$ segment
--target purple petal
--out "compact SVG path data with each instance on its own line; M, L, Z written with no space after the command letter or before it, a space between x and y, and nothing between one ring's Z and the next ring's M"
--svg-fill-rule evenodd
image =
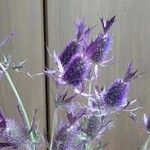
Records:
M9 147L9 146L13 147L15 146L11 143L0 143L0 149L5 147Z
M130 63L128 66L126 73L125 72L124 82L128 82L132 80L133 79L135 79L141 76L143 73L142 73L138 75L135 74L138 72L138 69L132 72L133 64L134 63Z
M68 113L67 111L67 118L71 126L73 124L81 118L82 118L82 116L86 114L86 109L85 108L81 108L79 112L74 113L73 111L73 113L71 112ZM77 110L76 109L76 111L77 111Z
M0 110L0 128L6 128L6 121L4 116L2 112Z
M115 16L113 17L112 18L105 21L103 18L100 18L100 20L105 34L107 32L115 21Z
M67 113L67 118L70 124L73 124L76 120L76 116L72 116L74 115L71 113Z

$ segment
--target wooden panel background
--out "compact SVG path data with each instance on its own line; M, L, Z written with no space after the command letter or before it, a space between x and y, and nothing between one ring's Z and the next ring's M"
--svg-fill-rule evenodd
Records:
M149 18L150 10L150 1L134 0L121 0L123 1L115 0L52 0L48 0L46 5L47 11L47 16L48 46L50 49L59 51L63 49L65 45L73 35L73 25L76 18L79 17L85 20L85 22L91 26L99 23L98 15L104 17L111 17L116 14L117 20L112 29L114 43L113 46L112 54L119 58L119 63L114 64L112 67L108 67L102 70L101 74L101 79L99 83L101 85L105 84L107 86L115 79L122 76L129 62L134 61L135 66L141 70L146 72L143 77L139 79L132 82L131 87L130 98L137 98L140 102L145 108L145 111L150 113L150 99L149 101L150 93L149 94L150 86L150 64L149 66L150 58L150 41L150 29L149 31L150 23L150 16ZM147 136L138 128L136 124L129 119L126 114L122 114L119 118L113 129L105 138L110 143L107 149L112 150L136 150L139 145ZM50 112L52 115L53 106L51 97L50 102ZM94 32L96 33L102 28L98 26ZM51 81L49 85L52 85Z

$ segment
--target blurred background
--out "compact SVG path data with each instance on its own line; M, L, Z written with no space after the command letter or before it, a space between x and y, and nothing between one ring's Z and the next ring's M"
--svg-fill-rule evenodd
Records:
M51 50L61 51L69 40L73 37L74 29L74 23L76 18L80 18L84 20L87 25L94 26L96 23L97 27L93 31L92 37L102 29L99 23L99 17L109 18L116 15L116 21L112 28L111 32L113 35L113 47L111 55L118 57L118 63L101 69L101 77L99 81L99 85L106 85L106 88L114 80L119 77L122 77L127 66L132 61L134 61L134 66L145 72L142 77L132 82L129 97L132 99L138 99L143 106L145 112L150 114L150 16L149 18L150 10L150 1L146 0L145 1L139 0L121 0L123 1L115 0L37 0L33 1L29 0L0 0L0 39L2 39L13 31L17 32L17 36L2 48L0 50L1 54L11 54L16 62L18 60L30 59L26 64L26 68L32 74L40 72L44 69L46 65L51 65L46 50L46 45ZM53 105L53 99L51 95L50 88L53 88L53 83L43 76L39 76L33 80L24 75L14 74L11 75L16 86L21 96L29 114L30 118L32 118L33 109L42 106L37 116L37 120L39 120L41 129L45 128L50 134L51 128ZM112 150L136 150L138 147L147 136L136 123L131 120L126 114L121 114L116 122L114 127L104 138L109 144L105 149ZM5 79L0 81L0 107L8 116L17 118L16 103L15 97Z

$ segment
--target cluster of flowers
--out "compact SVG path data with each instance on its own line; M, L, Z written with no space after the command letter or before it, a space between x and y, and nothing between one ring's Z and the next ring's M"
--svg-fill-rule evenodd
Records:
M102 26L103 31L98 34L95 38L90 41L89 35L95 26L91 28L85 25L85 23L78 19L75 24L76 34L75 38L71 40L64 49L62 53L57 55L55 52L51 55L56 65L54 68L47 69L43 72L54 80L56 87L55 108L65 112L66 116L52 136L51 144L50 145L45 141L50 150L83 150L100 149L104 148L107 144L102 144L102 137L104 133L113 127L113 124L116 119L116 114L123 112L127 112L131 118L138 122L136 111L142 108L136 100L129 100L128 96L130 81L139 77L142 74L137 74L138 70L133 71L133 64L130 63L123 77L115 80L108 88L96 86L95 83L99 76L99 66L105 66L106 63L113 61L113 57L109 59L109 55L112 47L112 36L109 31L115 21L115 16L107 20L100 18L100 22ZM17 107L18 111L22 119L21 124L13 119L6 118L0 110L0 149L7 147L15 149L22 147L26 148L28 150L34 149L35 145L40 145L40 141L38 136L41 136L41 133L38 129L35 119L35 114L32 122L31 129L28 128L25 122L23 114L19 106ZM12 65L10 57L6 58L5 55L3 61L0 62L0 72L1 76L7 72L4 71L11 69L19 71L24 67L22 66L25 61L21 62L17 65ZM144 129L148 134L150 131L150 118L144 114ZM31 140L30 134L33 133L35 141ZM86 103L81 103L80 99L84 98ZM8 40L8 37L0 46ZM91 88L94 81L94 89Z
M108 59L112 46L112 36L109 31L115 21L115 16L110 19L106 20L100 17L100 22L104 31L98 34L95 39L89 40L89 35L95 26L91 28L86 26L85 23L78 19L75 24L76 34L75 38L69 42L64 49L62 53L57 55L55 52L52 56L58 69L48 69L44 72L49 76L56 82L56 90L59 91L62 86L64 94L57 93L57 98L55 101L56 109L60 108L64 108L66 113L66 117L67 121L63 120L61 124L54 137L52 147L53 150L81 150L92 149L92 147L99 149L103 146L101 142L102 135L112 127L117 114L122 111L124 112L128 112L129 116L135 120L137 119L136 111L142 108L136 100L129 100L128 95L130 81L142 75L141 74L137 75L138 70L133 71L133 65L131 62L128 66L123 78L116 79L107 89L94 85L94 90L91 94L91 84L97 80L99 76L98 66L105 66L106 63L112 61L114 58ZM145 127L146 131L149 131L149 118L144 115L144 119ZM83 96L84 96L88 104L84 104L77 101ZM72 96L68 96L68 88L69 90L71 86L75 93ZM88 93L87 91L87 87L89 87ZM67 92L64 92L66 88Z

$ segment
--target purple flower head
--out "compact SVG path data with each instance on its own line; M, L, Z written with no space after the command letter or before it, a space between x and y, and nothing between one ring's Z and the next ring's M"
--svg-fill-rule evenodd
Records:
M15 149L16 148L17 148L25 144L26 144L26 143L29 139L29 134L27 129L23 124L19 124L14 120L5 118L3 114L2 113L1 111L0 114L0 119L1 117L0 126L0 135L1 139L3 142L4 143L0 143L0 148L4 147L8 147L9 146Z
M104 60L105 62L106 57L109 52L111 48L112 41L112 37L109 34L103 35L101 32L98 37L93 41L90 44L87 48L86 50L86 54L89 58L90 56L90 59L97 63L100 62L98 63L103 63Z
M103 63L104 60L105 62L106 57L110 51L111 50L112 40L112 36L107 32L110 28L114 22L115 17L111 18L110 20L106 21L102 19L101 20L102 25L103 27L104 33L99 33L99 34L94 41L92 41L86 49L86 55L92 60L97 63L100 62L98 63Z
M129 84L125 82L121 79L119 79L115 81L114 82L106 92L106 94L104 96L104 100L107 106L118 107L127 105L126 104L126 100L128 92Z
M59 57L60 60L62 64L62 66L66 66L74 55L77 54L78 50L79 52L79 44L75 41L71 41L66 47L63 51Z
M61 62L63 64L61 65L65 67L69 62L73 56L77 54L80 50L81 48L81 44L82 46L86 45L87 41L87 38L92 28L87 28L85 24L83 24L85 23L79 20L77 20L75 24L76 30L76 40L73 40L70 42L69 43L65 48L59 57L59 58Z
M104 94L103 100L106 104L108 106L119 108L127 105L127 97L129 89L129 81L131 81L131 80L136 78L140 76L141 75L136 75L137 71L137 70L133 72L132 71L132 64L133 63L129 64L127 71L126 71L124 79L118 79L115 81L113 83Z
M148 116L145 114L144 113L143 120L146 132L149 133L150 133L150 116Z
M85 78L87 77L89 70L90 64L86 59L79 55L77 55L73 58L72 59L67 66L63 75L62 79L69 84L74 86L75 87L83 87L83 83Z
M53 56L55 61L57 65L57 69L47 69L43 72L47 75L51 77L55 82L57 86L62 85L70 85L74 87L75 91L80 92L84 90L84 80L88 78L91 63L87 58L82 55L84 54L77 54L71 58L71 59L68 64L67 64L65 68L62 65L60 60L56 54L55 51Z
M10 119L7 119L6 124L6 128L2 128L0 131L0 135L3 140L8 143L12 143L11 144L14 148L18 148L19 147L23 144L26 144L24 143L28 140L28 136L27 136L28 134L27 129L20 125L15 121Z
M34 132L37 133L37 130L35 130L35 124L36 126L35 119L34 117L33 119L33 123L31 127L31 129L28 129L25 124L24 119L20 110L19 106L17 107L22 119L20 124L16 121L12 119L6 118L0 110L0 138L1 140L0 145L0 149L3 148L9 147L13 149L23 148L28 150L33 148L34 145L35 147L36 141L33 143L30 138L30 134L32 131L36 131Z

